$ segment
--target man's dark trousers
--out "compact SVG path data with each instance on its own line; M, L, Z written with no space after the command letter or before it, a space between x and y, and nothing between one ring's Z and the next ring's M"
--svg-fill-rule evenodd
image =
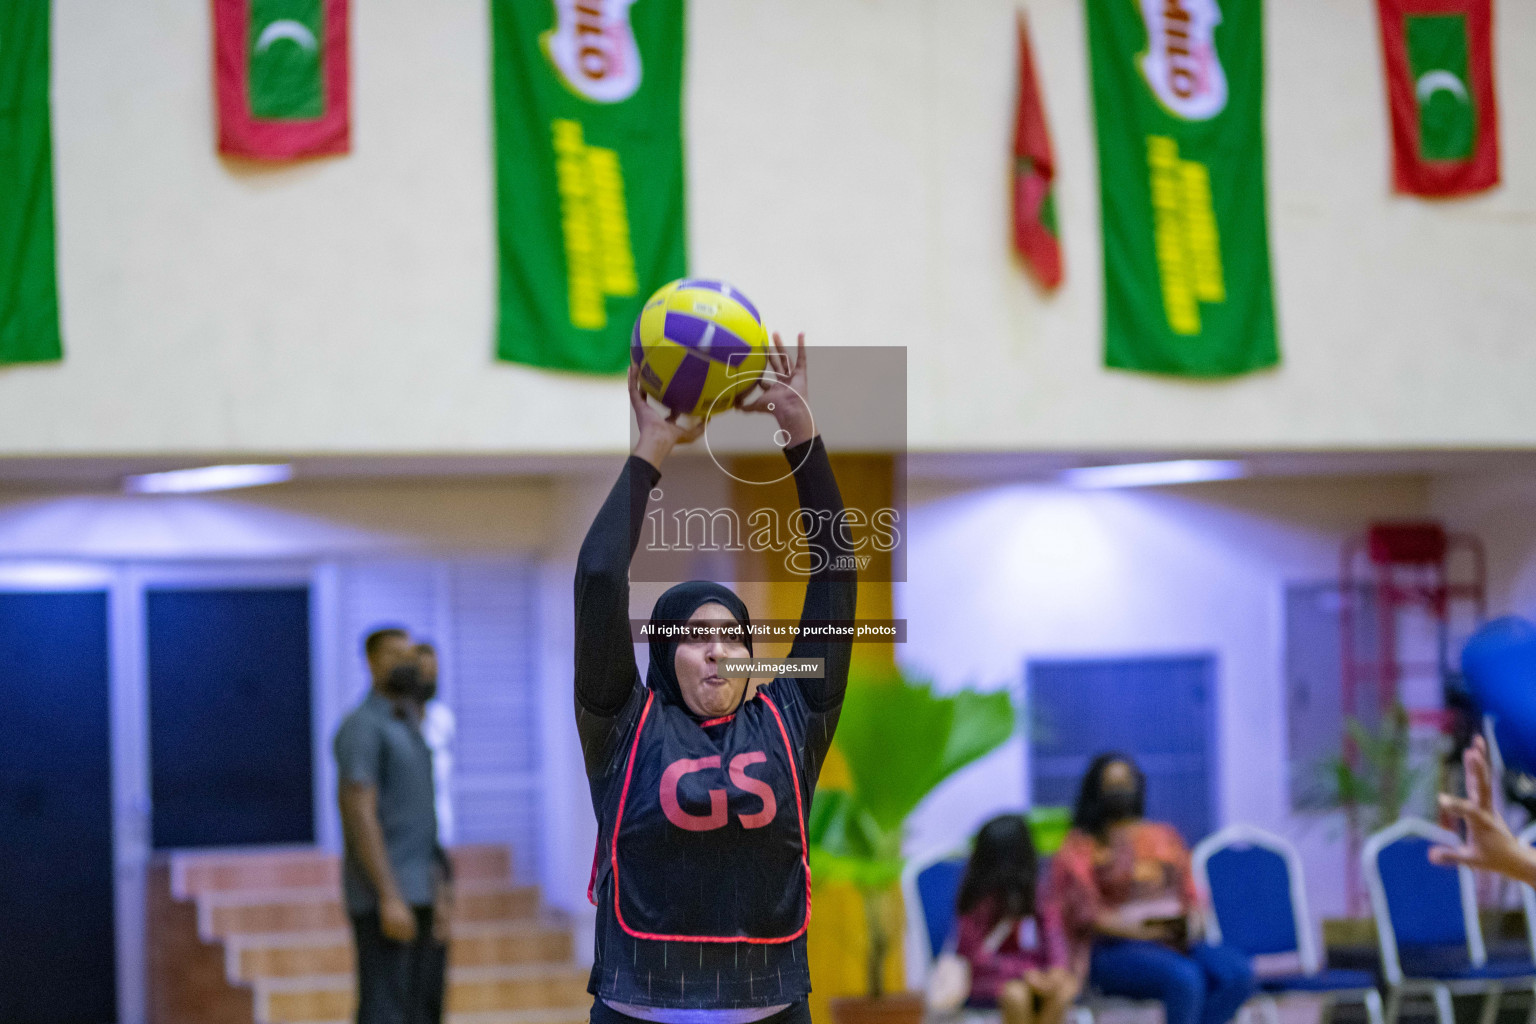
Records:
M385 937L382 932L379 913L375 911L352 917L356 945L359 986L356 1024L440 1024L443 1013L447 947L433 938L433 907L414 907L417 925L417 938L409 943L399 943Z

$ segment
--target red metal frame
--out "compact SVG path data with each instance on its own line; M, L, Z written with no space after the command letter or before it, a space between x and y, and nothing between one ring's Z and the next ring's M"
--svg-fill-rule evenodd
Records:
M1444 682L1454 671L1450 661L1450 630L1453 608L1465 601L1476 625L1486 618L1487 564L1485 547L1476 536L1448 533L1439 522L1378 522L1343 546L1340 566L1341 708L1346 718L1358 715L1361 685L1375 685L1375 707L1382 712L1397 701L1404 676L1434 673ZM1403 660L1399 655L1399 614L1415 607L1428 613L1436 629L1437 659L1433 662ZM1361 898L1358 858L1362 838L1353 809L1348 812L1349 852L1346 865L1346 893L1352 911L1360 910ZM1376 608L1376 656L1362 650L1356 618L1358 595L1366 588L1374 596ZM1409 724L1447 729L1451 723L1443 708L1409 708ZM1346 734L1344 756L1352 762L1358 753L1352 739ZM1452 565L1465 563L1467 576L1452 579Z

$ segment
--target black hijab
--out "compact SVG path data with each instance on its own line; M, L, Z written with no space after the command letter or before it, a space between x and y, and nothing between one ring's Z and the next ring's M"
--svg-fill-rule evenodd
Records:
M652 611L651 622L656 625L685 623L703 604L717 603L725 607L744 629L744 642L750 655L752 648L749 613L745 605L737 595L725 586L710 581L690 581L672 586L659 597ZM652 635L649 641L650 658L645 684L666 702L676 705L697 718L683 698L675 670L674 658L677 642L675 638Z

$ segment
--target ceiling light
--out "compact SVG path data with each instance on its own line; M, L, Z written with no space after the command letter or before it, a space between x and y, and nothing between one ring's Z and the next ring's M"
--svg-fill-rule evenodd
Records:
M1246 465L1240 460L1172 460L1168 461L1082 467L1062 471L1058 479L1067 485L1080 488L1123 488L1195 483L1239 478L1246 475Z
M142 494L165 493L192 493L244 488L284 482L293 478L293 467L287 464L241 464L237 465L220 465L128 476L124 478L123 486L125 493Z

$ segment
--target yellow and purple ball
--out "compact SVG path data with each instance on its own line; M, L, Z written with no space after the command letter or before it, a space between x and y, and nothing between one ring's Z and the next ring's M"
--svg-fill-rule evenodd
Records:
M740 291L719 280L681 279L663 286L646 302L632 332L632 360L639 368L641 388L666 406L682 414L705 417L729 408L736 396L754 386L767 365L768 337L756 308Z

